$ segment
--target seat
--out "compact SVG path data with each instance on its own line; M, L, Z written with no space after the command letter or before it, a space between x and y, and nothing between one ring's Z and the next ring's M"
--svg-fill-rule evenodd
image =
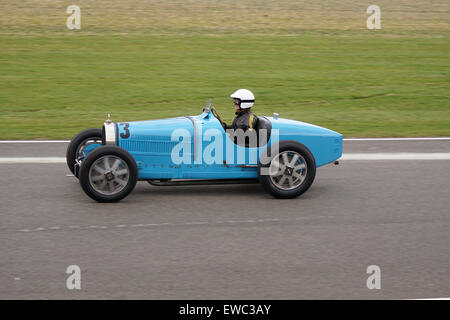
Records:
M258 147L260 147L265 146L268 142L270 138L271 134L272 125L270 120L263 116L258 116L257 119L258 117L257 125L256 123L255 130L257 131L258 141ZM267 134L267 138L261 145L259 139L261 132L261 130L266 130Z
M268 142L270 138L272 125L270 120L263 116L257 116L258 121L253 129L254 131L255 129L256 135L257 147L261 147L266 145ZM234 136L235 137L229 137L235 144L248 148L249 146L249 137L247 136L245 137L244 144L238 143L238 139ZM266 135L266 139L260 143L259 138L261 134L262 130L265 130L267 134Z

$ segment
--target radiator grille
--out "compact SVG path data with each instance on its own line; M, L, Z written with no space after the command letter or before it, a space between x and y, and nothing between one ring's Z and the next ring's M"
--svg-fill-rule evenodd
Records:
M121 146L130 152L139 153L149 153L166 154L170 154L175 146L178 142L151 140L141 141L143 140L133 140L131 141L121 141Z

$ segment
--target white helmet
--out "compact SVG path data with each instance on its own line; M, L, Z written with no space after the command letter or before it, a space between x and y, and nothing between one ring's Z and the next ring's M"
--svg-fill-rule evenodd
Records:
M233 98L239 100L241 110L242 109L247 109L252 107L254 103L255 99L255 98L252 92L246 89L240 89L229 96Z

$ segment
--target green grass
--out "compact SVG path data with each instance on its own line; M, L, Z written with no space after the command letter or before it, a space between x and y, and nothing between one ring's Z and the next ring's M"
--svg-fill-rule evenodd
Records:
M371 32L362 28L324 28L325 24L303 32L288 24L284 31L275 25L261 33L251 34L254 23L240 33L234 30L195 29L193 23L165 25L161 35L148 26L149 32L137 23L127 21L121 34L117 26L89 25L88 18L81 31L56 30L57 21L33 29L33 22L18 22L17 29L10 18L0 27L0 139L68 139L83 128L100 127L109 112L113 121L140 120L199 114L205 101L211 98L224 119L230 121L233 115L233 106L228 94L241 87L251 89L256 95L255 114L270 115L275 111L282 117L300 120L324 126L342 133L346 136L450 136L450 90L449 63L450 43L444 27L430 23L417 32L404 25L393 27L392 32L384 29ZM3 9L0 18L5 18L6 14ZM184 35L181 30L192 30ZM67 15L63 15L62 26Z

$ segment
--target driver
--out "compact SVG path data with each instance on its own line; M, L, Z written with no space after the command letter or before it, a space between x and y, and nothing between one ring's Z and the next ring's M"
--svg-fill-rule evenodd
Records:
M233 98L233 102L235 107L235 117L231 125L223 124L225 129L235 129L233 130L242 129L245 131L249 130L251 131L256 126L258 119L256 115L251 112L251 108L254 104L255 98L252 92L246 89L240 89L229 96Z

